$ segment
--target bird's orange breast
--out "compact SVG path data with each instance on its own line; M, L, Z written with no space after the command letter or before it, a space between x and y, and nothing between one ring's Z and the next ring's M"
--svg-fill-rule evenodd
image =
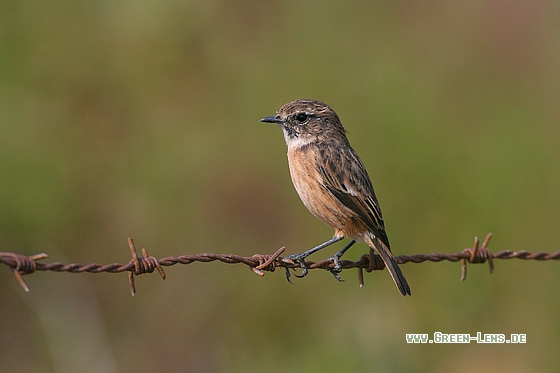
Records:
M313 215L333 229L335 230L335 236L340 237L354 237L359 239L362 233L367 230L363 224L356 218L356 214L345 206L325 187L317 167L317 161L318 151L310 147L294 147L288 149L288 158L291 177L295 188L300 198L304 204Z

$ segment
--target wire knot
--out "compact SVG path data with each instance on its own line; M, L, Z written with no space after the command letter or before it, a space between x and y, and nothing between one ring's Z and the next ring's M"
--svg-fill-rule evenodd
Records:
M142 252L143 256L139 257L136 250L133 239L129 237L128 241L132 256L130 263L134 265L133 269L129 270L129 283L132 296L134 296L136 292L134 280L134 275L138 275L146 273L152 273L156 268L163 279L165 279L166 275L157 258L148 255L147 249L142 248Z
M373 271L376 270L382 270L385 268L385 264L380 256L376 254L372 248L370 248L370 250L369 254L365 254L359 259L364 259L368 261L368 265L365 269L368 273Z
M474 264L477 263L484 263L488 260L490 273L493 273L494 269L493 260L493 256L491 252L487 248L489 242L492 236L492 233L488 233L483 242L482 246L479 249L479 240L477 236L475 236L474 243L472 248L467 248L462 251L463 254L467 254L470 256L467 258L462 258L461 260L462 266L461 281L464 281L466 279L467 271L467 261Z
M363 269L364 269L369 273L375 270L382 270L385 268L385 264L382 259L379 255L375 254L374 250L370 246L370 250L369 254L365 254L361 256L360 261L365 259L368 263L367 267L363 268L363 267L358 267L358 274L359 286L361 289L364 285Z
M280 247L275 253L271 255L267 254L255 254L251 257L259 260L259 265L255 267L251 266L250 269L255 273L260 276L264 276L264 271L274 272L276 265L276 261L281 254L285 251L285 247Z
M47 258L49 254L41 253L29 256L24 255L10 252L0 252L0 258L4 259L4 262L10 266L16 278L22 287L26 292L29 292L29 287L23 278L23 275L35 273L37 266L36 260Z

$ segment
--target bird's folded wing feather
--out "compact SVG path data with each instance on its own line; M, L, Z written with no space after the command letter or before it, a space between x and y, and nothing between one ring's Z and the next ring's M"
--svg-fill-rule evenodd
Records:
M353 149L338 150L329 152L329 157L318 157L316 164L324 182L323 186L328 190L365 225L389 248L389 242L384 227L384 223L379 205L375 195L374 190L366 170L361 161Z

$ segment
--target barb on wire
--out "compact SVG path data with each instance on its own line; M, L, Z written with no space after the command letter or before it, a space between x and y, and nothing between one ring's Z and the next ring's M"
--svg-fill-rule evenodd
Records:
M156 267L163 280L164 279L165 281L166 275L157 259L152 256L148 256L147 250L143 247L142 250L143 257L138 257L136 249L134 243L133 239L129 237L128 240L129 246L132 256L131 262L134 264L134 269L129 271L129 282L130 290L133 297L136 293L136 291L134 279L134 275L139 275L145 273L152 273Z
M23 278L23 275L28 274L35 272L37 265L36 260L47 258L49 254L41 253L29 256L8 252L0 252L0 262L8 265L12 270L16 278L26 292L30 291L29 287Z
M29 288L22 276L37 271L47 271L80 273L84 272L93 273L107 272L112 273L129 272L129 284L132 295L136 292L134 281L134 275L150 273L157 269L162 278L167 278L162 266L171 266L177 264L190 264L194 262L205 262L218 261L229 264L245 264L255 273L262 277L266 271L273 273L276 267L291 268L301 267L298 263L280 256L286 248L280 248L273 255L263 254L256 254L250 257L244 257L232 254L203 253L194 255L171 256L158 259L148 255L146 249L142 248L142 257L138 257L133 240L129 238L129 247L133 258L126 264L113 263L105 265L94 263L83 265L77 263L65 264L59 262L45 263L37 261L49 257L44 253L28 256L11 252L0 252L0 263L5 263L11 270L26 292ZM518 259L543 261L560 259L560 251L552 253L541 252L531 253L524 250L515 252L508 250L503 250L492 254L487 247L492 234L488 233L480 248L478 237L475 237L473 247L464 249L461 253L438 253L395 256L396 261L401 264L410 263L436 262L447 261L456 262L461 261L461 281L466 280L467 268L467 263L476 264L488 262L491 274L494 270L493 259ZM363 270L367 272L385 269L384 264L380 257L370 248L370 253L362 256L359 260L354 262L347 260L340 261L342 269L357 268L360 288L364 285ZM308 269L331 269L335 266L331 259L316 262L304 261Z

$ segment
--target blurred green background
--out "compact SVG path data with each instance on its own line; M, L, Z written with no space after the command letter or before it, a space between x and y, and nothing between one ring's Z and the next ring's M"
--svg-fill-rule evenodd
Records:
M293 99L308 97L323 100L336 110L349 132L349 139L368 168L380 202L395 255L455 251L471 246L474 236L494 232L490 250L557 251L560 238L560 3L556 1L421 2L203 1L0 2L0 250L29 254L46 251L52 261L91 263L129 262L128 235L157 258L208 251L244 255L271 253L284 244L288 253L299 252L330 238L333 232L308 213L291 185L281 130L257 121ZM345 372L352 371L513 372L556 371L560 342L560 268L556 262L495 261L496 273L489 275L487 265L470 266L467 282L459 283L460 264L447 262L402 265L414 296L401 298L386 271L367 274L364 288L358 289L356 271L343 271L344 283L338 283L328 272L315 270L291 287L280 270L258 278L244 266L215 263L168 267L165 283L157 274L137 278L138 295L130 297L126 274L77 274L37 273L26 277L32 292L24 293L8 268L0 266L0 370L8 372ZM525 333L527 344L406 344L405 333ZM361 243L348 252L348 259L356 259L368 249ZM338 246L311 257L322 260L338 250Z

